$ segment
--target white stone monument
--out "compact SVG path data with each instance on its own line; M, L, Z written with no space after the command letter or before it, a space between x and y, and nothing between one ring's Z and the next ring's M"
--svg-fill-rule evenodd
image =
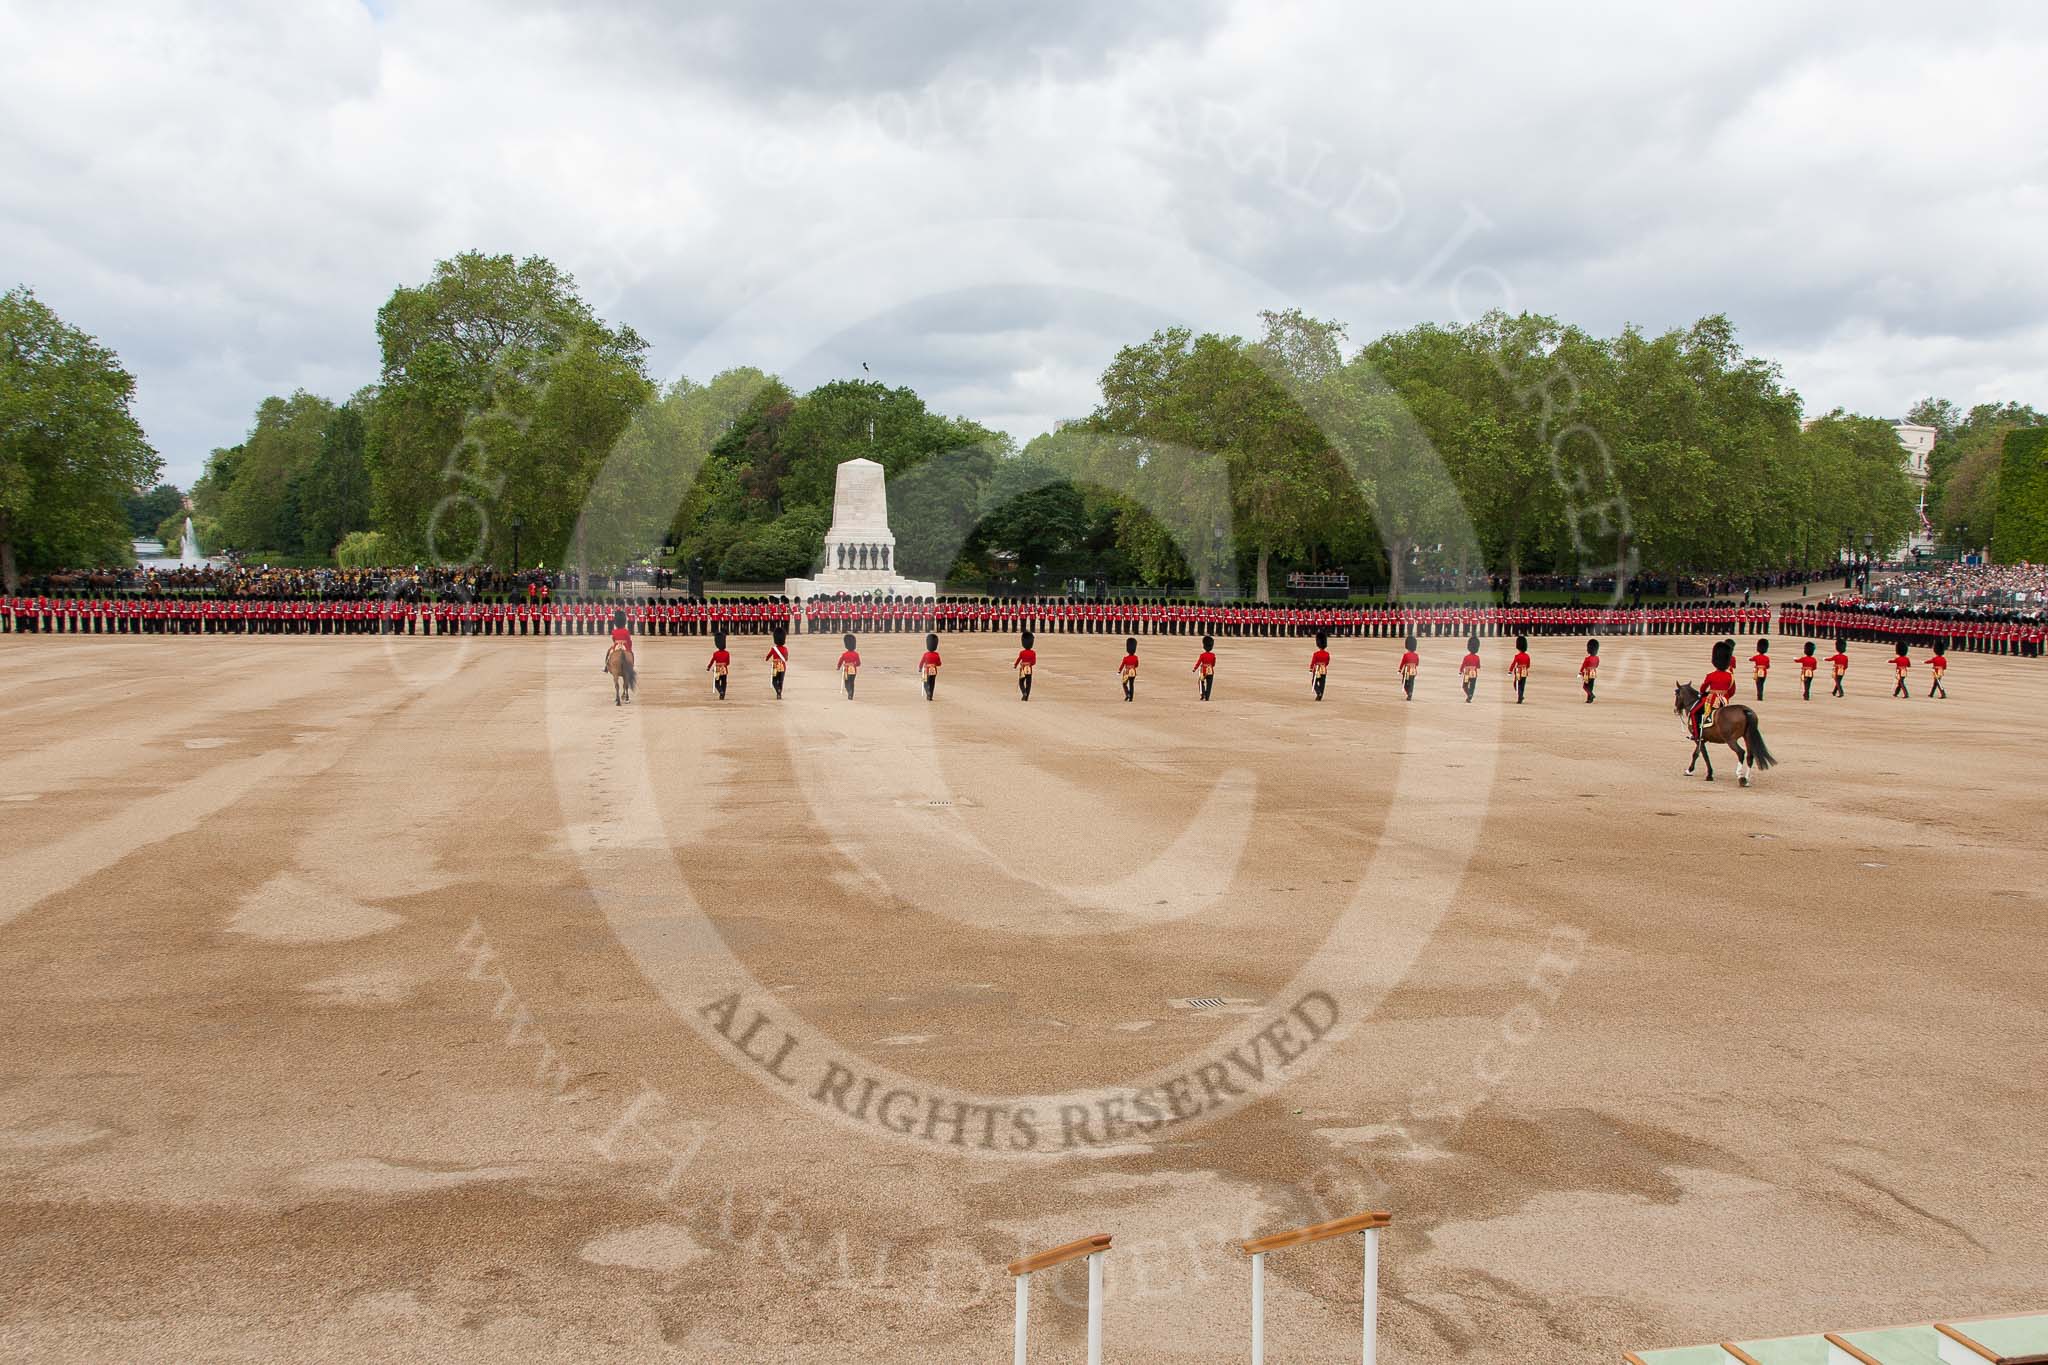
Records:
M869 459L858 458L841 463L836 470L833 518L825 538L823 566L814 577L785 579L784 595L799 598L845 594L935 597L936 584L903 578L895 570L896 541L888 523L885 481L883 466Z

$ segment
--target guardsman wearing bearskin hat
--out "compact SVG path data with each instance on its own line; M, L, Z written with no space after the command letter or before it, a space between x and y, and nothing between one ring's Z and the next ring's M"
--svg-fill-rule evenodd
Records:
M1732 671L1735 649L1732 641L1723 639L1712 646L1712 666L1700 685L1700 695L1689 714L1690 730L1697 740L1717 709L1732 699L1736 687Z
M928 702L934 699L937 676L942 665L942 660L938 650L939 641L936 634L927 634L925 641L926 648L918 664L918 671L922 678L924 694Z
M1516 652L1511 661L1509 675L1515 695L1516 704L1523 704L1527 677L1531 664L1531 659L1528 650L1528 640L1526 635L1518 634L1515 638Z
M1932 684L1928 694L1929 698L1939 697L1943 699L1947 697L1943 681L1948 665L1945 640L1937 639L1933 645L1933 652L1929 662Z
M860 664L860 657L856 647L856 637L850 633L842 635L843 651L837 662L837 669L841 673L846 698L852 700L855 695L855 682Z
M1021 700L1027 703L1030 699L1033 674L1037 658L1034 646L1034 633L1028 629L1020 632L1020 648L1012 666L1017 673Z
M1808 639L1804 645L1803 652L1798 662L1800 670L1802 687L1802 700L1810 701L1811 688L1819 662L1816 643Z
M1217 661L1214 651L1214 639L1212 635L1205 634L1202 638L1202 650L1198 656L1192 671L1199 675L1199 699L1204 702L1210 701L1212 695L1214 675Z
M1896 679L1893 697L1911 697L1906 682L1912 665L1907 642L1899 639L1895 646L1895 655L1892 662L1896 672Z
M707 671L713 673L715 691L719 700L725 700L727 693L728 676L731 658L727 645L727 637L723 629L715 629L712 633L714 649L707 664Z
M1127 637L1125 654L1119 665L1118 675L1121 680L1125 702L1134 701L1135 686L1139 665L1137 650L1137 641L1135 637Z
M1412 702L1416 678L1419 671L1419 654L1417 650L1417 636L1410 634L1405 637L1404 652L1400 657L1397 668L1402 681L1404 700Z
M777 700L782 699L789 658L786 627L778 624L772 628L771 644L763 659L771 667L771 681Z
M1770 665L1768 638L1759 638L1756 644L1756 651L1749 660L1752 666L1757 700L1762 701Z
M1833 686L1831 697L1845 697L1844 680L1849 664L1846 638L1838 638L1836 642L1836 653L1828 658L1832 671Z
M1312 653L1309 666L1315 700L1319 702L1324 698L1327 676L1332 657L1328 650L1328 631L1318 630L1315 636L1316 648Z
M1582 662L1579 673L1586 701L1590 705L1595 699L1595 689L1599 667L1599 652L1600 642L1598 638L1589 638L1586 643L1586 654Z
M1470 635L1467 641L1468 649L1460 664L1459 670L1465 699L1468 704L1473 700L1481 667L1480 650L1480 638L1476 635Z

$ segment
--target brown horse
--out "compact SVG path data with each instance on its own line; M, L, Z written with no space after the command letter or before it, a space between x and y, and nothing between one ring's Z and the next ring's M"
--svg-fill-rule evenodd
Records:
M613 643L608 650L605 661L605 672L610 675L614 683L615 697L615 706L631 700L631 696L636 680L631 653L623 644Z
M1691 776L1700 759L1706 759L1708 782L1715 780L1713 766L1706 747L1710 742L1727 744L1736 754L1739 785L1747 787L1751 769L1761 772L1776 763L1762 739L1757 713L1747 706L1729 703L1720 707L1694 738L1687 720L1687 733L1694 745L1693 757L1684 775ZM1684 722L1701 696L1699 690L1692 684L1681 682L1676 685L1675 710Z

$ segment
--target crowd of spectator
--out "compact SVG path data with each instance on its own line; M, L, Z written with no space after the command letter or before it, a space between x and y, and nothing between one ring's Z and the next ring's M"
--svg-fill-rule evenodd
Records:
M2014 610L2039 616L2048 592L2048 564L1973 565L1956 563L1905 573L1878 581L1869 595L1873 601L1902 606Z
M74 592L189 596L228 599L343 601L382 599L402 601L456 600L463 601L506 600L547 596L616 593L630 582L663 591L677 585L670 570L636 566L613 572L531 570L511 573L486 566L295 567L242 562L189 565L169 563L59 571L28 580L21 586L27 592Z

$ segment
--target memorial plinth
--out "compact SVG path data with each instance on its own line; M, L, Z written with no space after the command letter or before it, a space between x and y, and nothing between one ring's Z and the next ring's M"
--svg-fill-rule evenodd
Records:
M825 538L823 566L813 577L786 579L785 596L804 598L841 593L927 597L936 595L936 584L903 578L895 570L896 541L888 522L884 470L878 463L863 458L842 462L836 470L833 518Z

